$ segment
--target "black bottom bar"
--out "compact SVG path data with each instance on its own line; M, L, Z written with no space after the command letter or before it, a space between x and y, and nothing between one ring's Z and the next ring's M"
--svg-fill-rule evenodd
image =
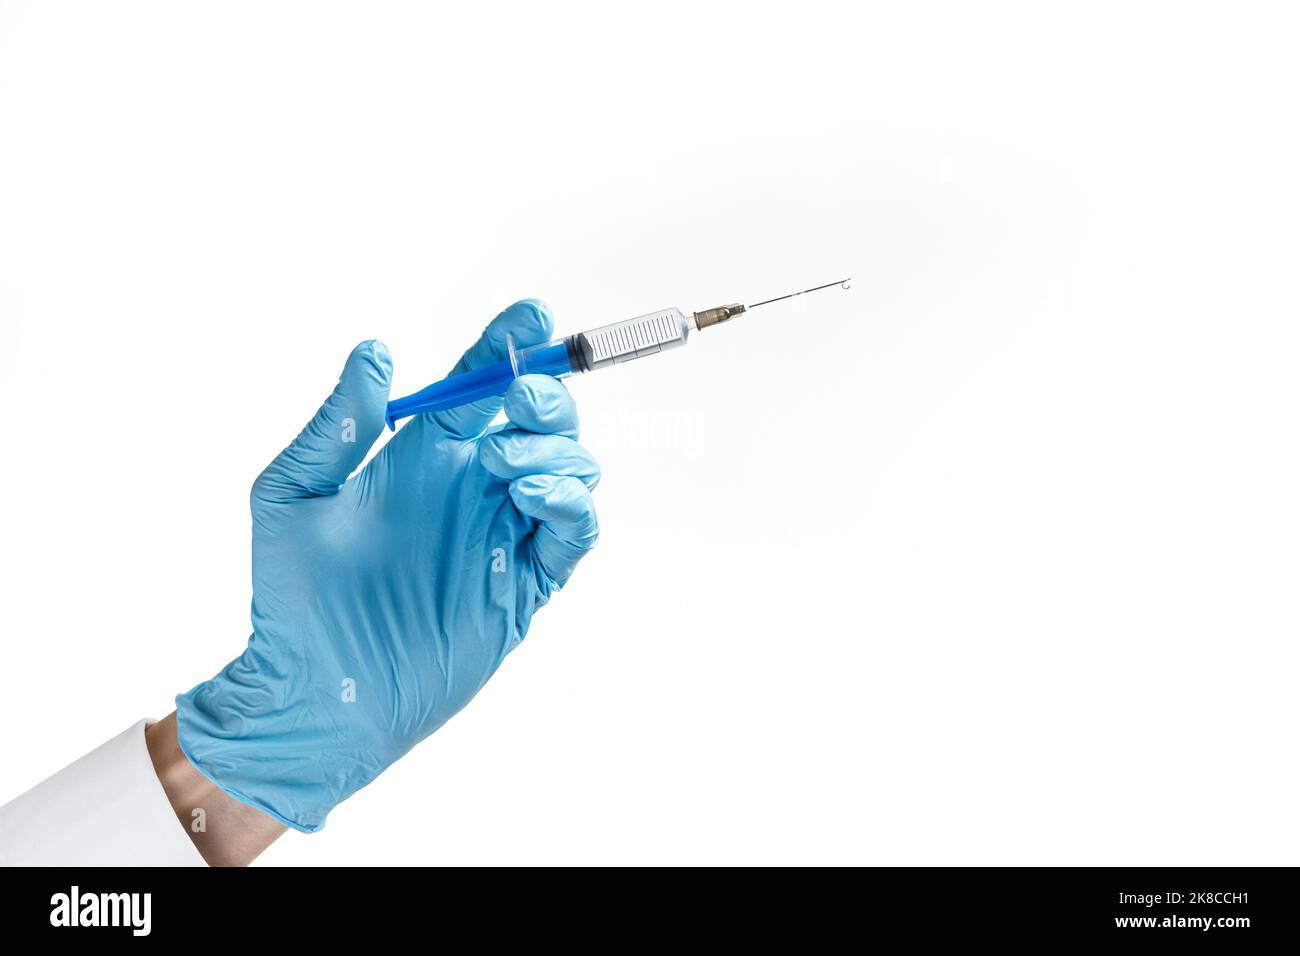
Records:
M561 941L585 937L612 946L624 941L670 945L754 941L803 948L840 939L855 946L894 939L979 944L997 942L1183 944L1206 942L1236 950L1254 944L1287 945L1298 935L1294 869L969 869L683 870L591 874L577 869L547 876L479 870L284 870L257 868L240 872L200 870L10 870L3 899L1 940L37 933L91 940L99 935L262 946L272 940L337 947L347 940L383 940L395 933L429 933L428 941L484 933L483 945L496 945L517 931L525 935L559 931Z

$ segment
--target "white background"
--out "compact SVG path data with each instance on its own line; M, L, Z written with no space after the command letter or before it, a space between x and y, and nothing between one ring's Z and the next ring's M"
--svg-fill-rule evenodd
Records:
M755 312L673 354L574 381L588 445L602 463L602 542L476 702L424 745L335 812L319 836L287 835L264 863L807 863L1296 864L1298 857L1296 728L1300 467L1296 436L1300 230L1297 24L1280 4L701 4L0 3L0 378L3 802L210 675L243 648L250 627L248 485L322 400L355 342L380 336L393 351L400 394L438 378L499 308L529 294L549 300L562 334L673 304L693 310L855 275L854 287Z

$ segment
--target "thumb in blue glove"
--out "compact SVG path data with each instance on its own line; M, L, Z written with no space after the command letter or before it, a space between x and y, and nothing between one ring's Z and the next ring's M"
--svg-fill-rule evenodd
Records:
M521 376L502 397L410 420L362 471L354 473L383 429L393 363L381 342L364 342L351 353L333 393L297 438L262 473L253 486L253 632L246 650L215 677L177 698L178 739L191 764L229 794L302 831L320 829L330 809L369 782L468 703L527 632L533 613L564 583L598 536L591 494L600 468L579 442L576 406L560 381L544 376ZM542 303L527 299L501 312L452 371L462 372L505 358L507 335L522 347L549 339L552 321ZM504 406L508 425L489 427Z

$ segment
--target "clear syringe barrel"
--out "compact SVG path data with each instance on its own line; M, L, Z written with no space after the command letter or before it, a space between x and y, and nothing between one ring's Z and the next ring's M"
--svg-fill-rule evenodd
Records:
M503 394L514 379L524 374L545 374L558 377L610 367L683 345L699 317L688 317L680 309L673 307L526 348L518 348L508 341L508 358L482 367L450 376L413 394L388 403L386 419L390 429L400 419L416 414L447 409Z
M575 336L585 366L581 371L589 371L627 362L686 344L687 338L694 324L680 309L672 307L594 329Z

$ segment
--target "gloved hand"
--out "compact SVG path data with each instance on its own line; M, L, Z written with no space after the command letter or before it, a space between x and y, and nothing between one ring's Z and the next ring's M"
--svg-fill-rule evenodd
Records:
M578 561L596 542L597 525L590 493L599 479L598 464L578 443L577 408L561 382L533 374L515 380L503 398L508 427L488 428L503 402L500 397L410 420L363 470L351 477L384 427L392 364L382 342L359 344L349 357L336 389L309 424L257 479L253 488L253 632L246 651L212 679L177 698L178 737L189 761L227 793L307 833L323 826L327 813L439 727L470 700L527 632L532 615L569 577ZM550 339L552 323L543 303L527 299L501 312L452 372L462 372L505 357L507 333L522 347Z

